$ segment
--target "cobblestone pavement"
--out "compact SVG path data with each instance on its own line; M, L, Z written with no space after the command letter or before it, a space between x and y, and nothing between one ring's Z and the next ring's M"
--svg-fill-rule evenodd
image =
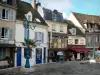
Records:
M100 75L100 64L91 63L93 64L86 63L82 63L78 61L74 62L76 61L71 62L73 61L67 61L69 62L61 63L54 63L50 64L36 65L34 66L35 70L34 72L29 73L25 73L13 74L15 73L11 74L5 74L8 75Z

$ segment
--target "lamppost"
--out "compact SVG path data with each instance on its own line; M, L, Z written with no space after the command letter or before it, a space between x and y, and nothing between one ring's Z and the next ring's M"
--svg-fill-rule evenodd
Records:
M29 20L24 20L23 23L25 29L26 27L27 31L27 40L30 40L29 39L29 29L30 29L34 30L36 26L36 23L35 25L34 22L28 21ZM27 52L26 59L25 68L30 68L29 58L30 60L29 52L30 48L29 43L29 41L27 41L26 45L27 43ZM32 24L33 23L33 24L32 26L31 24L30 26L30 22Z

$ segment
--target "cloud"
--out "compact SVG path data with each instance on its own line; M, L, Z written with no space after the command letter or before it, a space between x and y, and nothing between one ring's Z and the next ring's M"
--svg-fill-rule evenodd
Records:
M63 13L64 19L66 17L67 19L67 16L65 12L70 11L72 11L70 10L74 7L71 1L72 0L39 0L41 3L42 7L48 8L52 10L56 9L57 10L62 13Z
M70 11L74 7L72 3L71 0L39 0L41 2L42 7L44 7L44 8L48 8L48 9L54 10L55 9L64 14L65 17L65 12ZM38 0L37 0L38 1Z

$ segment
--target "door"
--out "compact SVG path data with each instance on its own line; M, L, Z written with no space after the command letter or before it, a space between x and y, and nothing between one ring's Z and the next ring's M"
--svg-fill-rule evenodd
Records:
M44 63L46 63L46 47L44 47Z
M18 48L17 51L17 66L21 66L21 48Z
M42 48L36 48L36 64L41 64L42 62Z

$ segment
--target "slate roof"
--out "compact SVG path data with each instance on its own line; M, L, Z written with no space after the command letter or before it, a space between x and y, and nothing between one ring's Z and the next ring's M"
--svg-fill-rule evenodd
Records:
M86 20L91 23L91 22L95 21L93 22L96 23L100 24L100 16L92 15L84 14L73 12L72 11L73 14L79 22L83 27L84 29L85 27L83 24L85 20Z
M68 26L68 34L71 35L71 34L69 30L69 29L74 28L76 28L76 35L84 35L82 31L77 27L74 25L72 21L68 20L66 20L66 22Z
M17 18L18 20L22 20L26 19L25 14L27 14L30 10L32 13L32 20L34 23L35 18L39 19L41 22L37 22L35 23L41 24L47 26L47 24L40 15L37 10L32 7L31 4L23 1L19 1L18 3L17 1L17 8L18 6L17 14Z
M49 9L43 8L44 14L45 14L44 17L45 20L49 20L53 21L62 22L64 21L62 13L58 12L57 10L53 10L53 11Z

